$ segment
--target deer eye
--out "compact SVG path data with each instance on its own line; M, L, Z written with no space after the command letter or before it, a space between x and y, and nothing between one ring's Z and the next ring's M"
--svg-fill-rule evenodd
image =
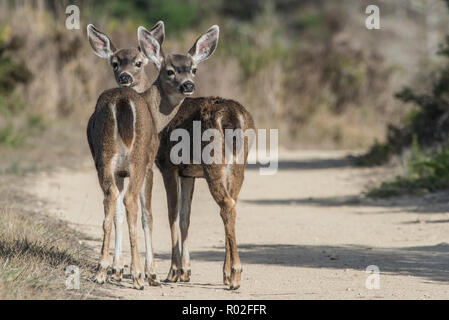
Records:
M176 73L172 70L170 69L168 71L167 69L167 74L168 76L172 76Z
M138 61L140 62L138 62L134 65L136 65L136 67L140 68L142 66L142 62Z
M197 71L197 68L193 68L192 71L193 74L195 75Z
M113 62L112 64L113 70L117 70L118 68L118 63L117 62Z

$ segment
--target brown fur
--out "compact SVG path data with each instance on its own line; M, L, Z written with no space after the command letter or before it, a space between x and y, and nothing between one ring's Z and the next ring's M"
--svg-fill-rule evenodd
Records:
M214 199L220 208L220 212L225 228L225 234L226 254L223 269L223 280L226 285L230 285L230 289L237 289L240 285L241 271L242 271L237 249L235 230L236 211L235 206L244 178L244 167L246 163L248 154L248 138L245 139L244 164L232 164L228 170L224 170L225 164L184 164L174 165L170 160L170 150L177 142L170 141L170 133L177 128L187 129L193 138L193 121L201 121L202 131L211 128L219 129L224 137L225 128L234 129L239 128L243 130L255 128L252 117L246 109L236 101L215 97L205 98L186 98L175 117L159 135L160 143L156 159L156 163L163 176L167 197L169 212L169 220L172 232L172 265L166 280L173 282L178 280L185 281L190 281L190 262L187 244L187 239L190 217L190 206L193 193L194 178L205 178ZM178 196L181 191L181 199L187 199L185 207L179 208ZM238 116L242 116L244 123L242 127ZM221 119L221 126L217 126L217 120ZM180 229L181 239L178 239L178 228ZM225 159L223 146L223 159ZM177 188L179 183L182 188ZM192 140L189 146L193 146ZM193 149L189 154L193 155ZM182 214L178 218L178 212Z
M137 198L144 181L145 175L141 172L146 172L153 164L155 151L158 146L157 131L147 103L143 97L130 88L115 88L104 92L99 98L94 112L88 121L87 135L92 154L97 170L99 181L104 194L105 219L103 224L104 234L99 270L96 279L99 283L104 283L109 262L109 245L113 219L117 200L123 186L123 176L129 176L129 183L124 196L124 202L128 222L131 245L132 263L131 270L135 287L142 288L142 270L137 248L136 220L137 214ZM135 118L131 108L131 102L134 106ZM125 149L121 148L121 143L125 145ZM124 120L124 123L119 123L119 119Z
M170 141L170 134L174 129L183 128L189 131L192 138L193 121L201 121L203 131L209 128L216 128L221 130L222 134L226 128L233 129L239 128L243 130L255 128L252 117L242 105L235 101L218 97L209 97L205 98L186 98L177 111L176 115L168 125L159 133L159 147L156 158L156 163L163 176L164 184L166 189L172 240L172 264L166 281L189 281L191 273L189 255L187 245L188 232L190 221L190 205L193 194L195 178L205 178L208 184L212 196L219 206L222 219L225 226L225 240L226 252L223 270L223 281L233 289L237 289L240 285L241 271L242 271L238 254L235 231L236 212L235 207L244 177L244 164L233 164L227 172L223 171L224 164L186 164L174 165L170 160L170 150L176 142ZM141 95L146 99L157 121L165 123L168 119L160 104L161 96L158 91L153 88ZM151 202L152 172L149 168L146 182L150 193L146 197L146 213L152 227ZM187 206L181 209L181 216L178 216L178 196L180 192L182 199L187 199ZM248 152L248 140L245 139L244 159L246 164ZM245 122L242 128L239 118L240 114ZM221 119L221 127L217 127L217 119ZM177 239L179 232L180 231L181 239Z
M132 111L131 106L127 100L122 99L117 102L116 107L116 116L117 122L118 132L125 145L130 149L133 139L134 135L133 126L134 116Z
M109 245L113 217L116 231L116 248L113 265L113 279L121 280L123 266L121 259L121 221L122 203L126 210L131 247L131 273L135 289L143 289L143 275L137 245L137 200L139 196L142 206L142 225L145 233L146 253L145 273L150 285L157 285L158 281L154 270L154 260L151 241L152 224L151 199L153 176L152 168L159 142L157 135L176 115L185 96L193 93L192 88L194 73L192 67L211 56L218 40L218 26L212 26L195 44L192 48L194 55L164 55L160 47L164 37L164 24L160 21L149 31L142 27L138 28L139 50L146 58L141 65L137 65L135 50L122 49L114 53L111 48L115 48L109 38L92 25L87 26L89 39L96 54L103 58L108 58L116 74L116 80L121 85L130 87L107 90L99 98L94 112L89 120L87 130L88 142L96 166L100 184L104 194L105 219L103 225L104 235L99 268L96 277L97 282L104 283L109 265ZM150 59L159 71L158 78L148 90L144 74L143 67ZM133 75L121 83L117 77L118 70L134 70ZM123 178L129 176L128 190L123 191ZM123 195L123 204L120 200Z

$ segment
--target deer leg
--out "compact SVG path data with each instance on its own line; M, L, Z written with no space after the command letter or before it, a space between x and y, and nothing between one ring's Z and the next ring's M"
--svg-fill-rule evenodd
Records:
M172 253L171 266L165 282L176 282L179 278L181 266L181 237L179 213L178 209L180 200L180 185L178 173L174 171L163 173L164 186L166 190L167 198L169 221L171 231L172 247Z
M217 165L204 165L205 175L210 191L214 199L220 207L220 215L224 223L226 252L223 268L223 281L225 285L229 285L231 290L239 289L240 285L242 269L237 247L235 231L236 211L235 206L237 198L243 179L243 166L242 171L234 169L238 166L232 165L223 166Z
M227 248L230 252L231 267L230 288L232 290L238 289L240 286L241 275L242 269L241 264L238 253L236 241L235 230L235 226L236 214L235 205L233 201L231 202L225 199L225 203L221 206L221 210L220 214L224 223L226 240L227 242Z
M146 177L140 192L140 198L142 214L142 225L144 233L145 239L146 252L145 261L145 275L147 278L150 286L156 286L160 285L155 270L155 266L153 250L152 237L153 219L152 214L151 203L153 180L153 172L151 167L148 167Z
M231 255L230 253L231 251L229 242L226 237L225 242L225 258L223 268L223 281L224 285L230 285L231 283Z
M107 270L110 264L110 256L109 252L110 244L110 236L115 208L115 205L119 194L119 190L115 184L113 175L107 172L99 173L100 184L103 190L104 194L104 202L103 200L105 217L103 223L103 229L104 233L102 247L100 257L100 261L96 275L95 280L97 283L102 284L105 282L107 274Z
M229 247L231 263L231 270L230 289L233 290L237 289L240 287L242 268L240 260L238 253L237 245L235 233L236 210L235 206L237 202L239 193L244 179L244 165L238 164L228 165L227 171L228 189L230 194L233 200L233 207L228 215L230 215L230 219L228 221L227 219L228 227L226 227L226 221L225 223L225 230L228 228L228 233L230 236L227 244Z
M115 247L113 263L112 268L112 279L116 281L121 281L124 269L123 267L122 246L122 226L124 219L125 214L124 199L124 178L116 176L115 179L118 190L119 191L119 195L116 201L115 210L114 220L115 230Z
M130 174L129 183L124 198L124 203L126 210L129 233L131 253L131 272L134 288L142 290L144 287L143 283L144 279L141 262L140 260L137 243L137 225L138 195L143 183L144 176L138 173L144 170L136 170L136 168L130 168Z
M194 189L194 185L195 179L190 177L180 177L181 195L181 203L177 205L181 205L180 212L181 244L182 251L181 262L181 267L180 282L189 282L191 274L190 259L187 242L188 232L190 222L191 204Z

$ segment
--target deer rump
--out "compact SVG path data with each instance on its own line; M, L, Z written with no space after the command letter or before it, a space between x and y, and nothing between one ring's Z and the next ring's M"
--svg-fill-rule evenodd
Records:
M206 129L215 129L219 131L222 137L223 144L222 147L222 161L225 161L225 148L232 148L234 156L241 150L237 149L236 137L230 141L225 140L225 129L233 129L231 130L241 129L243 133L248 129L254 129L254 123L252 117L244 107L239 103L233 100L216 97L204 97L200 98L186 98L176 116L160 134L160 147L157 154L156 163L160 169L165 169L176 166L181 176L204 177L204 173L201 164L193 164L193 152L194 138L193 127L194 121L200 121L201 125L201 136ZM170 159L170 149L180 141L170 141L170 133L176 129L184 129L189 132L190 142L190 164L184 164L174 165ZM244 164L246 162L249 146L248 138L245 137L243 142L240 147L244 147ZM201 141L201 153L205 145L209 144L211 141Z
M157 140L154 123L146 104L142 97L133 90L128 88L115 88L104 92L99 98L94 112L89 120L87 130L87 136L90 149L97 169L105 165L112 159L112 169L114 173L121 177L129 177L129 167L131 159L137 157L147 157L148 152L147 148L151 145L153 140Z

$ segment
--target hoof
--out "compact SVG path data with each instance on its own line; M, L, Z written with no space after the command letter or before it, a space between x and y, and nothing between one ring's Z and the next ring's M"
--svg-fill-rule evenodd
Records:
M106 280L107 276L107 268L106 268L99 266L98 270L95 277L94 281L99 284L104 284Z
M230 290L236 290L240 288L240 284L241 278L242 268L236 268L232 267L231 269L230 286Z
M100 284L104 284L105 282L105 277L97 275L96 274L94 281L95 283Z
M165 278L165 282L169 283L173 283L178 281L179 277L179 271L175 269L171 269L168 274L166 280Z
M229 286L231 283L231 276L224 273L223 276L223 281L224 285Z
M180 281L183 282L190 282L191 272L191 270L189 269L187 270L181 269Z
M122 280L122 275L123 277L124 270L123 268L117 269L113 268L112 271L111 279L114 281L119 282Z
M132 274L133 282L133 287L138 290L143 290L144 288L144 281L143 277L141 273L136 273L138 274Z
M148 274L147 276L148 282L150 286L161 286L161 284L158 279L156 274Z

